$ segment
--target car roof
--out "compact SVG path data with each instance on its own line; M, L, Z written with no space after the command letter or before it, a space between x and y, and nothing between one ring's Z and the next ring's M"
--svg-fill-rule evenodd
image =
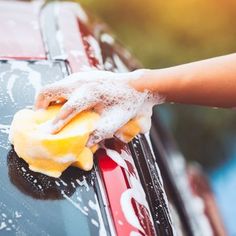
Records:
M26 2L14 1L0 1L0 23L1 21L0 33L1 37L0 38L0 58L12 58L12 57L20 59L46 59L46 52L40 31L40 24L38 16L40 12L42 1L33 2L29 5L30 4Z

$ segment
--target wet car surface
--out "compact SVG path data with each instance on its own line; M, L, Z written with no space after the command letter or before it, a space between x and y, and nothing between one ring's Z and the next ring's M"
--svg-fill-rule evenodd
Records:
M7 235L31 235L33 231L35 235L78 235L106 235L112 235L116 234L123 235L138 232L142 235L154 235L160 232L166 232L172 236L172 227L166 202L162 195L164 194L160 180L157 175L158 186L154 187L157 191L147 199L140 181L145 182L137 170L133 158L146 154L141 151L139 155L131 154L129 147L116 140L111 140L106 144L108 149L119 155L125 155L125 166L120 166L117 160L111 158L106 154L106 150L99 150L96 155L94 169L90 172L85 172L73 167L68 168L59 179L55 179L29 170L27 164L18 157L8 139L12 117L18 110L26 107L31 109L36 93L45 85L63 78L68 74L86 69L101 69L105 67L115 71L128 71L133 65L130 54L124 53L123 47L110 45L112 37L102 31L96 38L92 31L78 15L74 16L74 11L78 11L80 5L72 4L51 4L43 6L17 2L24 9L35 7L41 13L37 23L43 37L45 53L43 57L42 50L38 51L21 44L21 52L26 47L26 54L20 58L18 49L12 45L19 45L18 38L12 38L11 45L7 44L7 35L2 40L2 46L11 47L10 53L6 53L7 49L0 50L1 57L0 66L0 80L1 84L0 91L0 133L1 137L0 146L1 150L0 173L1 177L0 184L1 191L0 200L0 233ZM10 12L17 7L7 2L5 10ZM12 14L4 15L13 21L20 17L21 11L19 11L19 15L12 19ZM66 15L68 19L59 18L59 13ZM39 38L35 38L35 45L40 45ZM158 199L155 204L149 204L154 198ZM157 204L164 207L156 211ZM9 28L10 33L14 35L14 30ZM114 186L116 179L120 180ZM149 187L154 188L151 182ZM135 142L139 143L139 137ZM19 23L24 23L24 19ZM30 25L28 30L32 30ZM160 224L161 216L163 220Z
M99 21L93 21L78 4L67 2L55 2L48 4L2 1L0 4L4 5L5 12L0 14L0 19L12 22L16 25L20 17L17 31L9 27L9 35L3 35L0 41L0 211L0 235L133 235L172 235L176 233L183 235L212 235L212 227L204 212L204 202L197 209L187 178L186 165L179 151L173 148L173 140L169 137L158 118L154 116L151 134L139 135L129 144L124 144L114 139L106 141L104 148L97 151L93 171L85 172L73 167L68 168L59 179L55 179L29 170L27 164L17 156L8 139L12 118L16 111L26 107L31 108L36 94L43 85L59 80L72 73L92 69L102 69L119 72L134 70L140 66L128 51L117 42L103 23ZM31 43L27 45L28 39L23 44L19 42L18 34L22 25L32 19L33 24L25 24L27 32L34 32L34 45L40 50L35 50ZM30 19L20 16L26 12L31 12L30 8L35 10ZM8 38L10 34L12 38L8 45ZM18 13L12 15L12 10ZM39 13L39 19L34 17Z
M35 235L56 235L59 231L63 235L72 235L76 231L83 232L83 235L95 235L100 230L102 235L110 235L109 228L104 229L107 224L106 214L102 213L104 203L101 198L101 194L98 185L95 171L89 172L78 171L76 168L69 168L59 179L51 178L47 176L30 171L27 164L21 159L17 155L8 140L9 129L11 121L15 112L25 107L31 107L36 92L45 84L64 78L66 71L65 65L61 62L38 62L16 61L3 61L0 65L0 75L1 85L0 89L1 99L0 107L1 113L0 124L6 128L1 130L0 135L1 141L0 146L1 150L0 173L1 205L0 203L1 214L0 217L1 223L0 228L5 230L5 234L13 235L16 233L30 235L33 231Z

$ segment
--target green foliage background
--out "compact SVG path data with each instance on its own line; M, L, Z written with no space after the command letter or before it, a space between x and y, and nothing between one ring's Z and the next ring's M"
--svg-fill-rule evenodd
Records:
M82 4L86 6L108 23L124 44L128 46L145 66L153 68L169 66L205 58L233 52L235 51L236 31L235 23L236 1L232 0L159 0L82 0Z
M118 37L145 66L149 68L161 68L216 56L236 52L236 0L230 0L128 0L80 0L79 2L107 23ZM196 160L202 164L205 168L210 169L220 164L230 156L236 131L236 120L235 111L229 110L177 105L162 105L159 110L162 110L161 115L164 121L173 133L183 153L188 160Z

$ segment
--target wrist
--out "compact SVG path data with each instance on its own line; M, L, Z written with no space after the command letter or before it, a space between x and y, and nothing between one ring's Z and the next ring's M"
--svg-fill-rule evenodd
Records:
M181 91L184 79L184 77L181 68L177 67L172 67L170 68L158 69L154 70L148 69L141 69L140 76L140 77L135 80L131 80L130 82L130 86L131 86L135 89L142 92L146 90L152 92L152 93L164 98L166 100L164 101L172 102L176 100L175 95L179 93Z
M148 72L152 70L146 69L139 69L132 72L131 71L132 76L131 76L129 81L129 85L136 90L142 92L146 90L150 90L146 84L146 82L148 78Z

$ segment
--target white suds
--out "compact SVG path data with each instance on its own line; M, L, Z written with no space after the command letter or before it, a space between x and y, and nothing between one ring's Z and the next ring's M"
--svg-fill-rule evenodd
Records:
M146 207L146 209L149 209L148 204L147 206L146 196L141 184L134 176L130 176L131 185L132 187L128 189L124 192L122 193L120 201L122 210L126 218L126 219L131 225L139 230L144 233L144 230L140 223L138 218L132 205L131 199L132 200L133 199L140 204Z
M1 230L7 227L6 223L5 222L1 222L0 226L0 230Z
M99 202L98 204L97 196L95 194L95 204L93 201L89 200L88 204L90 208L96 211L97 213L98 218L99 222L99 236L103 236L107 235L106 230L104 224L103 218L99 207L98 206Z
M105 43L112 45L114 42L114 38L110 35L106 33L103 33L101 36L101 40L104 44Z
M10 132L10 125L0 124L0 132L2 133L9 134Z
M130 234L130 236L143 236L141 234L135 231L132 231Z
M26 62L22 61L15 61L15 62L11 64L12 68L12 70L16 70L18 69L22 71L27 72L28 75L27 78L29 82L35 90L35 94L39 94L38 93L42 87L41 78L41 74L35 70L30 67Z
M64 191L61 191L62 194L65 199L68 200L69 204L70 203L75 207L81 211L81 213L82 213L87 216L88 216L88 213L85 211L84 210L80 205L80 204L76 202L66 195Z
M65 163L72 162L76 161L76 156L73 154L68 154L66 155L65 155L61 157L56 159L57 162L61 163Z
M86 23L88 21L88 17L86 13L83 9L79 4L74 4L76 5L76 9L77 15L82 22Z
M107 149L107 148L105 149L108 156L115 162L120 166L127 170L128 172L128 168L127 165L125 161L122 157L121 154L120 154L116 151L111 149Z
M85 39L86 40L88 41L89 45L91 45L91 49L93 50L94 55L89 55L92 56L93 56L98 59L100 65L104 64L103 63L102 55L100 45L99 45L97 40L92 36L86 36Z
M13 94L13 90L12 92L16 79L18 76L13 74L9 79L7 83L7 93L9 96L12 102L15 102Z
M126 219L131 225L139 230L144 233L144 230L140 223L138 218L133 207L131 200L133 199L138 203L145 207L146 209L149 213L151 216L145 193L142 186L140 182L135 176L135 175L130 173L128 169L126 161L128 161L132 164L129 159L127 154L123 149L121 153L118 153L117 151L106 148L105 148L107 155L115 162L120 166L124 168L128 172L130 177L129 177L131 188L127 189L126 191L122 193L120 200L121 208ZM135 235L139 235L137 232L133 232L138 234Z

